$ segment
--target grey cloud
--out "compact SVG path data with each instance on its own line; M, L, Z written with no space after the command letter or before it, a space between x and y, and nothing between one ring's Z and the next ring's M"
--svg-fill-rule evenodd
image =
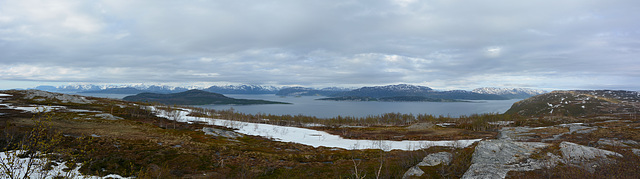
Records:
M0 7L0 63L0 80L66 81L81 82L220 82L281 85L301 84L315 86L332 85L412 83L444 88L471 88L483 86L526 86L542 88L572 88L611 87L630 89L640 88L635 82L640 80L637 70L640 66L636 59L640 54L640 12L635 9L640 3L635 1L541 1L519 2L500 0L474 1L443 0L427 1L400 1L386 0L364 1L252 1L248 0L228 1L88 1L84 2L23 0L3 3ZM15 69L41 70L42 73L19 72ZM576 80L585 76L593 77L592 80Z

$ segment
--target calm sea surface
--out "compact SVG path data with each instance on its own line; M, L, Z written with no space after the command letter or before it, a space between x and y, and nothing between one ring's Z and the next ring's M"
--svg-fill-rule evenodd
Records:
M266 95L231 95L230 93L229 97L247 99L259 99L292 103L294 104L244 105L202 105L197 107L217 109L228 109L232 108L239 112L253 114L258 114L256 113L283 115L285 114L296 115L300 114L310 116L325 118L340 116L346 116L365 117L369 115L375 115L396 112L408 114L423 114L442 115L456 117L463 115L486 113L502 113L509 109L511 105L522 99L506 100L475 100L472 102L365 102L343 101L334 101L314 100L323 97L315 96L289 97L280 97L272 94Z
M258 99L294 103L292 104L245 105L200 105L196 107L208 108L220 110L232 108L239 112L251 114L261 113L265 114L286 115L284 114L295 115L300 114L310 116L314 116L322 118L327 118L339 116L346 116L365 117L369 115L375 115L396 112L408 114L423 114L440 115L456 117L464 115L487 113L502 113L509 109L511 105L522 99L504 100L475 100L472 102L365 102L343 101L334 101L314 100L323 97L319 96L285 97L280 97L272 94L258 95L249 95L225 94L230 97L245 99ZM133 94L102 94L80 93L80 95L121 99L124 97Z

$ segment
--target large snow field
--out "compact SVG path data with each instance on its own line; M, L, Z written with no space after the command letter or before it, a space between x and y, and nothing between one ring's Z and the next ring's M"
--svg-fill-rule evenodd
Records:
M321 146L328 147L332 147L346 149L381 149L386 151L395 150L417 150L434 146L466 147L482 139L442 141L425 141L427 140L414 141L368 140L345 139L340 136L331 134L321 131L303 128L244 122L228 120L188 116L190 109L180 109L178 115L173 115L169 116L166 111L155 115L160 117L164 117L170 120L177 119L178 122L202 122L211 125L221 126L236 129L234 131L242 134L259 136L272 139L276 141L297 143L317 147ZM154 107L149 108L154 111L163 111L158 110Z

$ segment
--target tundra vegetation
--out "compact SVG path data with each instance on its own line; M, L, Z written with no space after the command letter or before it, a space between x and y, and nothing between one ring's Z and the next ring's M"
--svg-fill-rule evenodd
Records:
M524 141L547 143L548 147L538 150L531 154L530 159L543 159L548 153L561 155L561 143L565 141L615 152L624 156L592 163L588 166L566 163L561 163L552 167L527 171L509 171L506 178L637 178L640 174L639 144L640 124L636 118L637 99L615 98L612 94L583 92L553 93L545 98L548 102L524 101L513 105L516 108L504 114L481 114L458 117L392 113L358 118L342 116L326 119L300 115L243 114L233 110L218 110L124 101L110 99L74 96L86 100L74 101L47 96L30 96L28 91L14 91L0 91L11 96L2 97L0 109L0 127L2 131L0 146L2 152L14 152L12 158L47 159L44 163L33 162L32 166L44 170L31 170L58 176L49 170L53 165L64 162L67 171L76 170L83 176L104 176L115 174L126 177L147 178L400 178L413 166L424 172L420 178L462 178L472 164L472 160L477 144L466 147L428 147L405 151L397 150L385 151L383 140L430 140L491 139L500 138L506 129L526 126L532 130L517 134ZM379 149L354 150L311 146L293 143L279 142L263 137L244 135L234 137L218 135L206 135L203 129L208 128L224 131L233 131L233 129L192 122L184 122L173 112L181 108L191 108L191 116L217 118L231 120L315 129L324 131L347 138L379 140ZM451 154L451 162L428 166L417 166L427 155L445 151ZM34 113L15 108L37 105L49 109ZM18 176L11 167L4 167L14 163L3 161L3 172L7 176ZM587 126L589 132L579 133L569 126L563 124L581 123L582 129ZM156 117L160 112L165 112L168 118ZM67 172L59 177L75 177ZM577 106L587 112L574 112ZM143 106L157 106L156 110L151 110ZM601 112L589 112L589 106ZM564 99L557 95L568 95ZM526 107L528 102L534 107Z

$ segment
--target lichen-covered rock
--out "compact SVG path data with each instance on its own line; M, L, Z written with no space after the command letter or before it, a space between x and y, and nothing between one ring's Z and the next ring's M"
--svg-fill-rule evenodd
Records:
M418 166L413 166L415 167L411 167L407 172L406 171L402 178L405 179L418 177L422 176L425 172L421 170Z
M632 152L636 155L640 156L640 149L634 149L636 148L632 149Z
M452 158L453 155L451 153L447 152L440 152L436 153L430 154L429 155L423 158L423 160L416 166L435 166L441 164L447 165L451 162Z
M423 158L423 159L420 163L413 167L408 170L403 176L403 178L407 178L418 177L422 176L425 172L418 167L423 166L435 166L441 164L448 165L451 161L453 156L451 153L447 152L437 152L439 153L434 153L430 154Z
M510 171L528 171L542 168L551 165L555 166L555 163L545 162L528 158L530 155L541 148L546 148L548 144L536 142L515 142L511 140L486 140L479 143L472 156L472 164L462 178L474 179L479 178L505 178L507 173Z
M613 156L622 157L622 155L618 153L610 151L595 148L581 145L569 142L563 141L559 146L562 153L563 158L568 162L575 163L582 163L587 160L595 159L601 157Z
M541 148L547 147L548 144L537 142L516 142L508 140L486 140L480 142L476 148L473 154L472 163L486 163L505 164L514 163L520 160L529 156L535 150Z
M620 147L630 147L624 143L624 142L616 140L608 139L599 139L597 142L598 145L604 145Z

